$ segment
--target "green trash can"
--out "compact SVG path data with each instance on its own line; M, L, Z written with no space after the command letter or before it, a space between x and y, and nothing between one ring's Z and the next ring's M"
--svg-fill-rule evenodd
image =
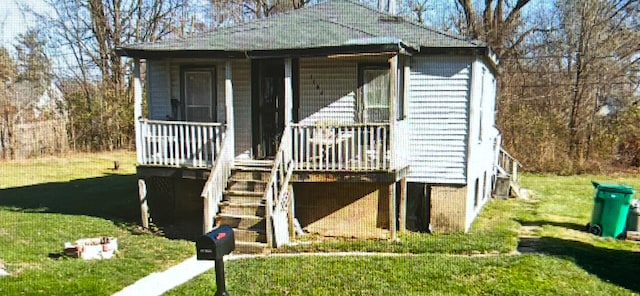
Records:
M630 206L635 190L630 186L615 184L601 184L592 180L592 183L596 190L594 196L594 205L590 222L587 226L587 230L594 235L600 235L604 237L613 237L615 238L622 237L624 233Z

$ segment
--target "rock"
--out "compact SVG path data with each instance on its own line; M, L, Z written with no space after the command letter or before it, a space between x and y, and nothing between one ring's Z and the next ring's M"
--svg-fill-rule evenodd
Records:
M1 260L0 262L0 277L3 276L9 276L9 273L8 273L4 264Z
M526 188L521 188L519 192L519 194L520 198L525 199L530 199L530 194L529 190L525 189Z

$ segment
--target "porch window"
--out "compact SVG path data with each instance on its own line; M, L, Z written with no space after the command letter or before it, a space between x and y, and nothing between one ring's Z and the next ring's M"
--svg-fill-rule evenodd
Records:
M390 89L389 76L389 69L377 67L375 68L363 68L361 73L362 83L362 101L362 122L389 122L389 93Z
M216 122L215 85L215 73L213 69L188 69L183 72L183 89L185 118L187 121L198 122Z

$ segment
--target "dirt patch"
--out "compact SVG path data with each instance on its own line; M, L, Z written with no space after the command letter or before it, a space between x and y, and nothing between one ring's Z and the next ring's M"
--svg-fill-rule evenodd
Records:
M540 238L538 237L520 237L518 245L516 249L519 253L523 254L538 253L540 249L541 243Z
M542 229L542 227L537 225L523 225L519 231L519 242L516 250L520 253L537 253L539 250L540 242L540 238L539 233Z

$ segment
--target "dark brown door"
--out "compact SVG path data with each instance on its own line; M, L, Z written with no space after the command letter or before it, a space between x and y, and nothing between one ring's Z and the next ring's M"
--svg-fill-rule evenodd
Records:
M253 111L254 155L258 158L269 158L275 156L284 127L284 60L266 60L264 61L258 61L256 66L252 68L258 72L257 82L254 86L255 95L253 101Z

